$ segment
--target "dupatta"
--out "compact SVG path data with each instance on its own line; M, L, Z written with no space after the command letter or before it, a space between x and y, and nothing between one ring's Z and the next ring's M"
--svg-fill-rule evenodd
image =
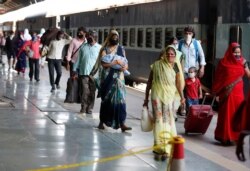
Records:
M220 61L216 69L215 73L215 77L213 82L212 91L217 94L221 92L225 88L236 81L238 79L244 75L245 71L244 72L243 61L244 59L241 55L240 58L238 60L234 57L233 53L233 49L241 46L237 43L231 43L228 48L224 56Z

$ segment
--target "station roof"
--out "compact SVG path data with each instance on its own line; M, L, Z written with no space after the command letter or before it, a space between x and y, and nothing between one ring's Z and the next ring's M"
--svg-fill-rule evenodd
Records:
M0 0L0 15L3 14L8 13L8 12L16 10L30 5L33 4L43 1L45 0Z
M39 16L50 17L57 17L62 15L66 15L76 13L90 11L104 10L110 8L133 5L137 4L154 2L158 1L162 1L160 0L107 0L109 1L101 0L7 0L7 1L3 3L3 5L7 5L5 4L11 1L11 2L18 1L22 2L23 7L15 7L18 9L11 8L12 10L4 13L0 15L0 23L8 22L13 21L20 21L25 19ZM55 3L57 4L56 8L50 3ZM27 2L34 2L28 4ZM0 0L0 2L3 1L5 0Z

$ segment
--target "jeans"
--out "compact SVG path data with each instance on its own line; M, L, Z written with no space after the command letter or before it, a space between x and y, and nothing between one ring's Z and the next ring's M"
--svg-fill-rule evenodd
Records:
M29 68L30 66L29 78L32 80L34 74L35 80L37 80L38 82L39 78L39 69L40 71L39 66L40 68L39 63L39 59L35 59L29 58Z
M61 66L62 60L60 59L48 59L48 66L50 81L50 85L51 83L52 88L55 88L55 84L58 85L59 85L60 79L62 75L62 70ZM56 80L54 80L54 68L56 71Z
M187 109L188 108L193 105L198 105L199 103L199 99L191 99L187 97L186 101L187 105Z

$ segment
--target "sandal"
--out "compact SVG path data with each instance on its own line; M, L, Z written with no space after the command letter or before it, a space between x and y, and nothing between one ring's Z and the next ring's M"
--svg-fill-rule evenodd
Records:
M122 132L129 131L127 130L132 130L132 128L130 127L125 126L127 125L122 125L121 128Z

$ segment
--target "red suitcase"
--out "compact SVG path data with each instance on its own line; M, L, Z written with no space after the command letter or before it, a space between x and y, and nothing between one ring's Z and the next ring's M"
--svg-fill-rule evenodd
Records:
M212 108L215 98L215 96L213 99L211 105L204 105L204 104L206 97L207 96L205 96L201 105L192 105L189 109L189 111L186 119L184 125L185 130L185 134L192 133L198 133L205 134L211 121L214 114L215 114Z

